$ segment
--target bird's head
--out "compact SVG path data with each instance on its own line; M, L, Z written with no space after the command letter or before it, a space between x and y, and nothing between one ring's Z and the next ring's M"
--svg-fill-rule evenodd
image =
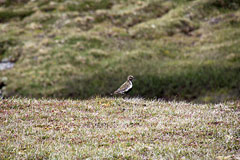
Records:
M129 75L128 78L128 80L133 81L131 80L136 79L131 75Z

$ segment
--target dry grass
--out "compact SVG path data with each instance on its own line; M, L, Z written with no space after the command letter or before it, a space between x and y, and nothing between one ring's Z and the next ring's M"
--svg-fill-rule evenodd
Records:
M5 99L0 101L0 159L83 159L87 158L92 159L225 159L239 159L240 141L240 104L238 101L218 104L193 104L182 102L170 102L158 100L146 100L138 98L129 99L115 98L100 98L96 97L89 100L77 101L69 100L39 99Z
M240 5L238 0L144 0L137 2L130 0L120 0L116 1L106 0L87 0L83 1L73 0L61 0L48 1L44 0L32 1L27 0L21 3L7 0L5 5L0 6L0 17L4 18L0 25L0 60L6 58L16 63L12 69L0 72L0 83L4 83L5 87L0 87L1 91L5 97L18 96L32 98L70 98L83 99L98 95L106 95L113 91L131 74L135 76L134 89L129 95L149 98L163 98L167 100L183 100L195 102L215 103L239 99L240 95L240 53Z

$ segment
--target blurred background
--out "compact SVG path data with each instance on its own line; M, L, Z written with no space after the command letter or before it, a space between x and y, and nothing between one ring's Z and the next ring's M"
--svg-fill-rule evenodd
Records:
M135 78L133 90L129 93L132 97L136 96L148 98L161 98L167 100L182 100L202 103L217 102L239 99L240 95L240 0L109 0L0 0L0 93L6 97L18 96L39 98L43 97L52 98L70 98L84 99L98 95L103 96L107 95L119 87L131 73Z

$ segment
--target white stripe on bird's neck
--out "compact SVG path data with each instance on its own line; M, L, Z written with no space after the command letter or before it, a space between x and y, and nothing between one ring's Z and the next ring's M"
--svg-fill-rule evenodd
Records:
M127 91L132 88L133 85L131 81L132 80L128 80L129 84L130 84L126 90Z

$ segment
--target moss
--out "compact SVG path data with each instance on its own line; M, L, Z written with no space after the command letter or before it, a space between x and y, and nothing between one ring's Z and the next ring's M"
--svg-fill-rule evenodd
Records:
M92 0L86 0L84 1L79 2L76 4L71 4L71 3L67 5L68 9L71 11L79 11L79 12L95 10L102 9L108 9L112 7L113 3L111 1L107 0L94 1Z
M106 14L101 14L97 15L96 19L98 22L107 19L111 20L112 23L117 26L121 26L127 28L128 28L141 23L145 21L149 21L151 19L158 18L162 16L168 12L173 7L172 3L168 2L163 2L162 0L158 1L160 0L151 2L145 6L135 9L134 8L132 12L121 13L116 12L111 15L104 13Z
M30 10L22 11L14 11L6 10L4 11L0 11L0 22L5 22L13 18L18 18L22 19L26 17L31 15L31 14L35 12Z
M39 11L22 21L10 21L6 18L1 26L0 37L4 37L0 44L2 53L6 56L14 56L14 52L21 52L20 57L13 69L1 72L1 76L8 77L6 88L7 96L46 97L69 98L88 98L95 95L108 95L120 85L130 73L136 77L133 89L129 96L139 96L143 97L200 101L218 101L222 96L222 101L236 98L239 94L239 20L240 11L232 9L224 10L216 5L214 0L179 0L167 1L159 0L135 2L131 0L121 1L68 1L58 0L52 2L41 0L29 2L26 6L27 10L35 9ZM18 4L4 8L1 12L5 11L17 13L23 10ZM14 38L17 42L11 44L6 40ZM211 93L220 93L223 89L225 92L214 97ZM37 24L41 27L33 27Z
M17 44L17 40L13 39L9 38L11 39L4 40L0 40L0 62L1 60L1 59L7 55L8 55L8 56L12 54L10 53L8 53L10 47L15 46Z
M240 5L240 1L238 0L214 0L211 2L211 6L212 5L218 8L230 9L233 10L231 9L235 10L239 9Z
M2 2L3 6L7 7L11 6L16 5L22 6L23 4L28 2L30 0L4 0L4 2Z
M102 41L100 39L94 38L87 38L83 36L79 36L81 37L72 37L66 40L66 43L70 45L74 45L78 43L82 43L82 45L85 49L96 48L102 48L100 47L104 45Z
M41 11L47 12L51 12L56 10L56 7L54 6L47 6L49 5L41 7Z

